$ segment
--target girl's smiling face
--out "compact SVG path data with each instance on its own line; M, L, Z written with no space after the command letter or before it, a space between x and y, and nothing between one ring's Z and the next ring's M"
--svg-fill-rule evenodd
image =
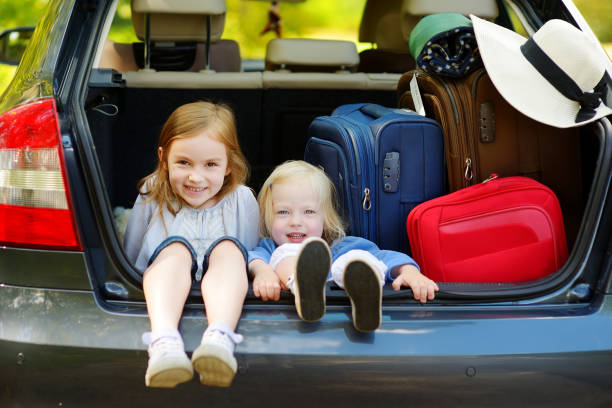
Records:
M227 151L225 145L211 137L208 132L204 131L194 136L174 140L170 146L166 163L168 170L169 181L173 192L190 206L197 209L211 207L217 203L216 195L222 187L225 178L229 173ZM158 153L161 161L164 153L160 146Z
M313 187L307 183L292 182L291 181L273 185L271 192L273 211L274 215L269 230L272 238L276 244L281 245L285 243L300 243L308 237L321 237L323 232L324 222L324 218L317 193Z

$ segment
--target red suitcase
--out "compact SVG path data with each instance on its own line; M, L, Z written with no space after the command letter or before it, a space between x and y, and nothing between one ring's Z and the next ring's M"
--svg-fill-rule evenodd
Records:
M517 177L494 178L487 182L465 188L420 204L411 211L407 219L407 229L413 257L420 266L423 274L436 281L443 282L516 282L537 279L557 271L567 260L567 244L560 205L552 190L531 178Z

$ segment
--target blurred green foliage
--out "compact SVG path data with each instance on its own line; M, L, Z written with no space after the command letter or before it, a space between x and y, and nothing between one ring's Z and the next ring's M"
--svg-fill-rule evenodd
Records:
M280 9L282 20L283 37L291 37L338 39L344 39L356 42L361 14L365 5L365 0L308 0L301 3L280 3ZM226 19L222 38L233 39L240 44L242 58L263 58L267 42L276 35L272 32L260 35L267 21L269 1L226 0ZM129 0L120 0L109 37L116 42L132 42L137 40L132 28Z
M3 29L27 25L34 25L38 22L47 3L47 0L3 0L0 7L1 11L0 16L0 30Z
M12 28L20 26L31 26L36 24L40 18L48 0L1 0L0 11L0 31L8 28ZM4 65L0 64L0 94L8 84L14 74L16 67L8 65Z
M612 0L574 0L574 3L580 11L589 24L591 28L602 43L612 43Z
M357 35L361 13L366 0L307 0L302 3L281 2L280 8L283 21L283 37L304 37L351 40L357 43ZM261 37L260 32L266 24L269 3L265 1L226 0L227 15L223 38L236 40L240 45L242 58L263 58L266 44L276 34L269 32ZM0 30L23 25L34 25L39 21L48 0L0 0ZM612 0L573 0L582 13L602 43L612 43ZM120 0L110 36L114 40L120 42L131 42L137 40L131 25L129 0ZM15 67L0 64L0 91L4 89L14 74ZM369 47L365 44L358 44L359 49ZM612 46L607 45L608 54Z

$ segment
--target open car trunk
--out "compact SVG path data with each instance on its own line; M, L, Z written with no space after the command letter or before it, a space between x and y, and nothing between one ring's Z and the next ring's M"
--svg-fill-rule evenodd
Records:
M274 65L266 55L266 61L255 68L236 72L148 72L132 68L126 72L105 68L92 68L85 94L85 115L90 138L81 141L97 208L105 249L103 257L109 261L104 268L97 268L92 272L106 299L119 302L143 299L141 288L142 278L126 258L122 248L122 239L129 212L137 195L137 182L155 169L157 157L157 140L164 121L176 107L186 103L202 100L227 103L235 111L239 141L251 168L251 176L248 184L256 193L274 167L289 159L303 159L310 124L318 116L328 115L339 106L357 103L373 103L388 107L405 107L397 90L401 74L362 72L362 66L325 67L319 72L311 66L293 66L296 62ZM609 121L605 118L578 129L572 162L566 164L575 170L571 182L581 186L574 191L570 188L556 191L564 216L569 258L559 270L538 280L512 283L496 282L479 283L469 281L439 282L440 290L432 304L482 304L515 302L534 303L560 303L589 301L597 289L602 265L607 259L605 244L610 221L604 216L612 165L612 132ZM537 29L545 21L552 18L572 19L560 3L552 8L541 2L516 1L502 2L487 2L495 6L496 19L500 24L511 26L518 20ZM417 306L409 288L394 292L388 283L383 291L383 305ZM328 304L348 305L349 301L344 292L333 283L327 283ZM202 301L199 286L194 284L189 302L200 305ZM549 159L554 160L555 140L554 134L546 140ZM280 304L293 305L293 296L283 291ZM263 304L249 291L246 305ZM538 138L536 134L521 134L522 138ZM368 2L364 15L376 2ZM394 221L405 226L405 218Z
M87 100L87 116L98 163L103 180L108 215L114 214L113 228L108 231L116 251L121 251L120 243L130 209L137 195L136 183L156 167L157 137L165 120L178 105L199 100L209 100L229 104L236 112L239 140L252 169L249 186L257 191L274 166L288 159L302 159L307 137L307 128L316 116L329 115L336 106L366 101L392 107L397 105L395 91L361 91L302 89L194 89L132 88L127 86L117 73L109 70L93 70ZM572 295L575 301L584 300L591 295L597 283L590 280L589 268L601 258L592 256L592 243L596 233L608 183L601 181L610 178L610 126L606 119L579 129L579 169L583 191L577 191L579 206L575 220L566 220L570 259L559 271L537 281L506 283L442 282L435 303L531 301L550 301L558 289L572 287L571 282L581 282ZM136 288L139 284L140 277L132 267L124 262L124 267L103 272L99 276L109 297L128 299L141 297ZM409 289L395 292L388 283L384 291L383 304L416 304ZM349 304L345 292L330 282L327 291L329 304ZM200 289L194 284L191 301L201 304ZM293 304L292 296L287 292L282 294L281 303ZM260 303L250 292L246 304ZM554 302L566 302L567 292ZM562 209L566 205L561 198ZM403 224L407 220L396 220Z

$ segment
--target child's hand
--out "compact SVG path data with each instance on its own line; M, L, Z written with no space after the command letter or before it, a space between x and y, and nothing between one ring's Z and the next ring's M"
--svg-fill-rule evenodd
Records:
M251 268L254 275L253 284L253 291L255 296L259 297L264 301L273 300L277 301L280 297L281 284L278 276L270 266L262 262Z
M435 296L435 292L439 290L437 284L433 281L420 273L420 271L413 265L402 265L399 269L399 273L392 283L393 289L397 291L403 286L407 286L411 288L414 298L422 303L426 303L427 300L433 300Z

